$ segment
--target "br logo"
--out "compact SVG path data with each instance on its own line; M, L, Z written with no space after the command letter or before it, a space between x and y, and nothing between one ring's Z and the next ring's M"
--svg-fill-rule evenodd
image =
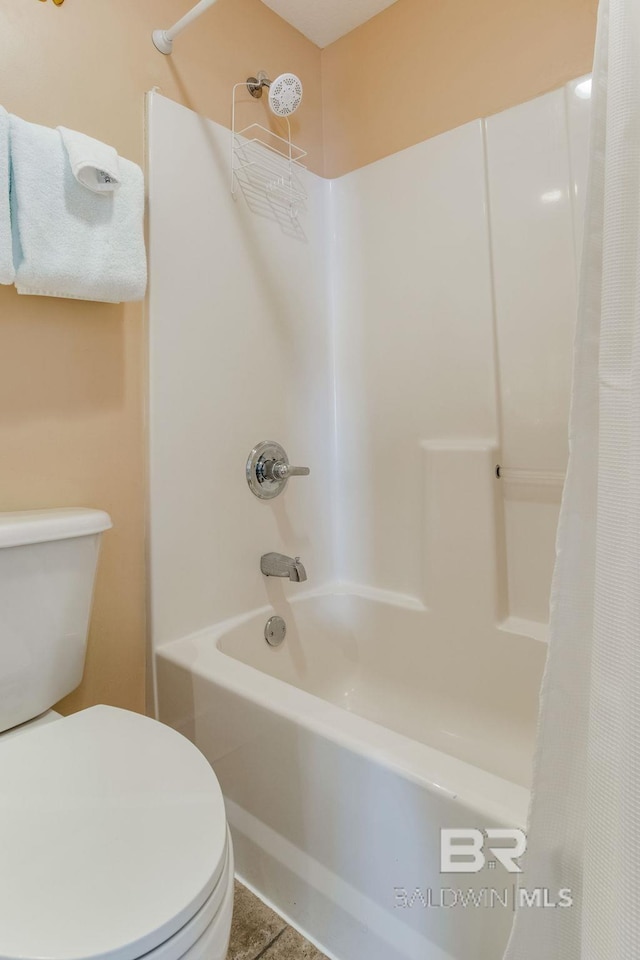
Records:
M522 872L517 860L525 853L527 842L525 832L519 829L510 829L490 828L483 831L476 829L441 829L441 873L478 873L489 860L489 867L494 867L497 861L510 873L518 873ZM499 845L489 845L489 841L500 841ZM505 841L512 841L507 846Z

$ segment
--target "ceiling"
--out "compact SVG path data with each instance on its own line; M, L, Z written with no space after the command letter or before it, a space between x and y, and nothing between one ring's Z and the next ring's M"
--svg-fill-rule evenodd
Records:
M319 47L324 47L368 20L384 9L392 5L397 0L262 0L266 5L296 28Z

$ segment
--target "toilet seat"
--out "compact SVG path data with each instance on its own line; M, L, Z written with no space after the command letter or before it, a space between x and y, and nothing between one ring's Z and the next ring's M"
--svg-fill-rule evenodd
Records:
M0 743L0 960L28 960L44 955L53 960L179 960L214 922L232 883L232 859L221 790L208 762L190 742L166 726L139 715L109 707L94 707Z
M218 885L205 904L185 926L167 941L137 960L197 960L201 958L208 960L225 960L227 953L228 939L233 907L234 879L232 845L229 836L228 863Z

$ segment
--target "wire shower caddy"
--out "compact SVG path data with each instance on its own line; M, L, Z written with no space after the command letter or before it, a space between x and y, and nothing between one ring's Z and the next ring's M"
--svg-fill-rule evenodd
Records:
M301 161L307 156L307 152L292 142L289 118L285 117L288 134L287 138L278 135L259 123L253 123L239 130L236 127L236 93L239 88L246 88L246 82L234 84L232 96L231 181L231 194L235 198L239 189L255 198L259 197L266 203L281 209L286 212L292 221L296 220L307 199L302 177L306 167Z

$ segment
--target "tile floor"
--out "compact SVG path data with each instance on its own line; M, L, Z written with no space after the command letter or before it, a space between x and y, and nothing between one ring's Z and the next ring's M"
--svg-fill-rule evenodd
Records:
M322 954L296 931L289 927L286 922L243 886L236 881L233 921L230 944L227 960L327 960Z

